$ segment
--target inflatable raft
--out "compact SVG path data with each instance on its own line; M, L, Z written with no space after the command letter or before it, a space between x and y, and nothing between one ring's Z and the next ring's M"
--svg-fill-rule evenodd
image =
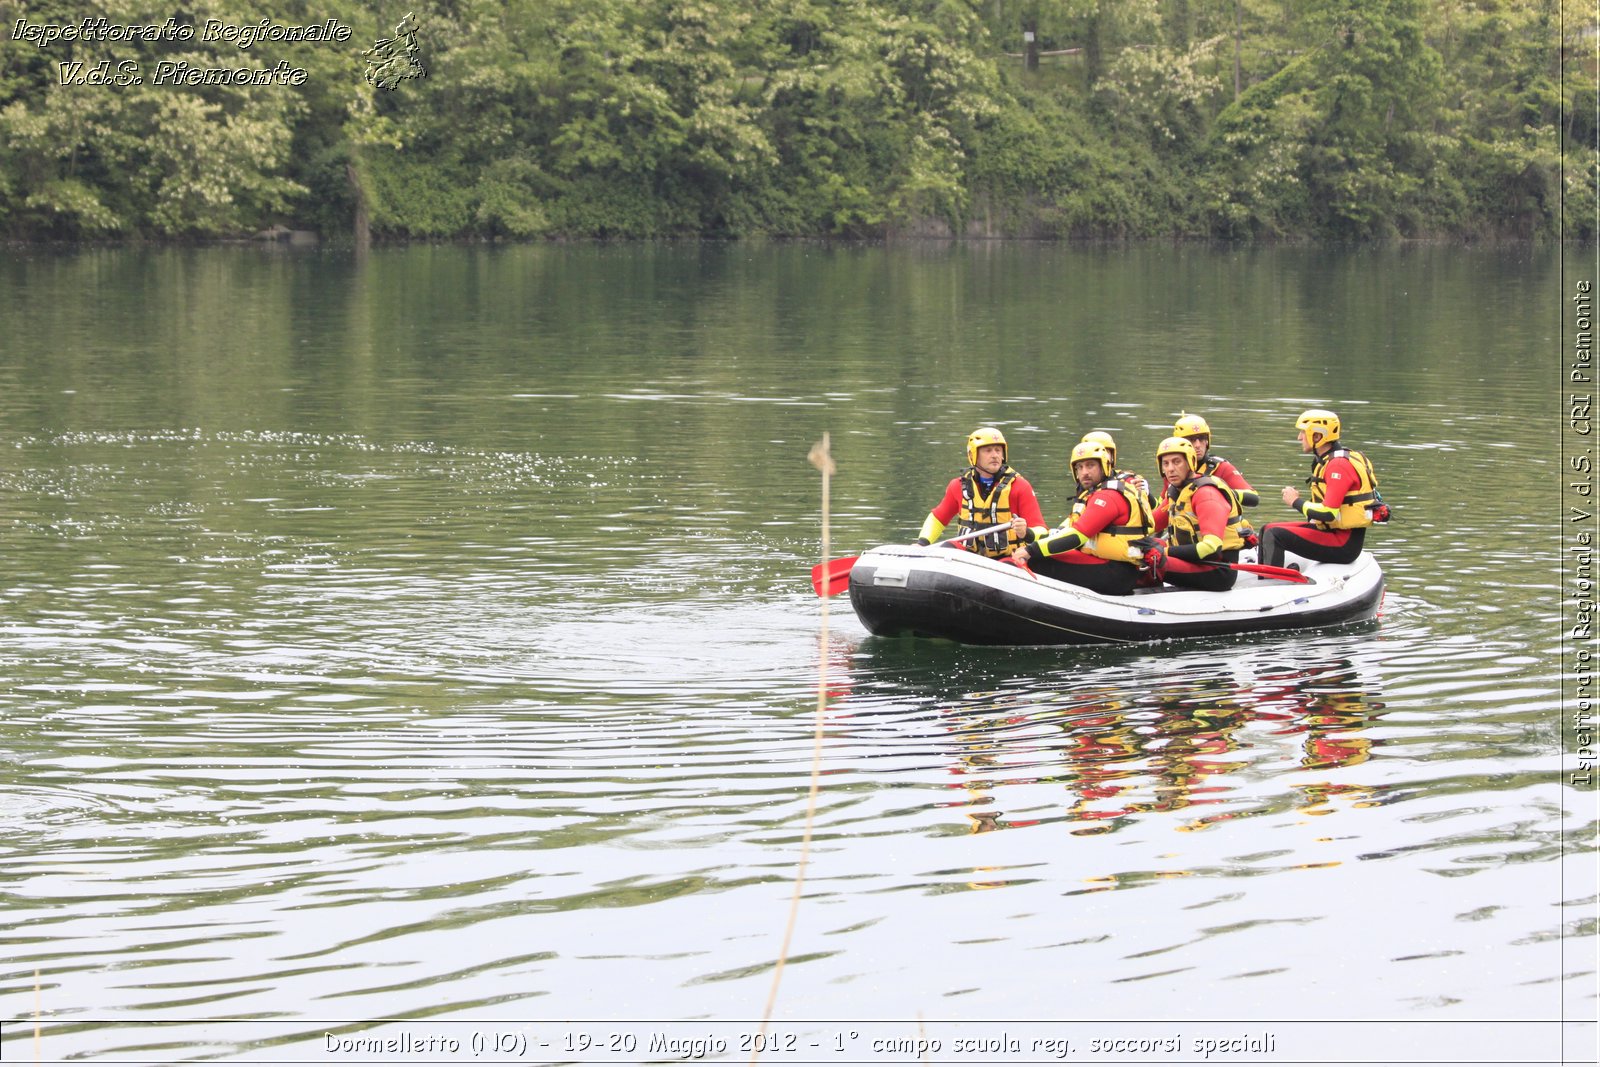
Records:
M1330 564L1292 559L1309 579L1303 583L1241 572L1233 589L1220 593L1178 589L1171 586L1139 590L1128 596L1109 596L1026 572L1013 565L952 548L897 546L878 547L860 556L849 572L849 595L857 616L873 635L914 634L988 645L1039 645L1137 642L1343 625L1375 618L1384 592L1382 570L1370 554L1364 552L1351 564Z

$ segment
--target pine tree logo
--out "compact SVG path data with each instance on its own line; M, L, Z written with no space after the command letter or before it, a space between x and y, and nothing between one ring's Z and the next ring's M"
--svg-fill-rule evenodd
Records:
M418 58L420 49L417 40L418 23L413 13L408 13L395 28L395 37L379 39L373 47L362 53L366 61L365 79L379 89L394 90L402 80L426 77L427 73Z

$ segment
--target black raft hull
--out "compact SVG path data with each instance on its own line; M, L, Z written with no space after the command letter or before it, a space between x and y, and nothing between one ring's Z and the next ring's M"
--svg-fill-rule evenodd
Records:
M914 634L984 645L1040 645L1126 643L1344 625L1374 618L1385 590L1380 566L1367 552L1345 566L1297 560L1310 582L1300 583L1242 573L1232 590L1220 593L1164 588L1139 591L1130 596L1108 596L1046 578L1035 578L1014 566L955 549L884 545L861 556L849 574L849 594L856 614L869 631L879 635Z

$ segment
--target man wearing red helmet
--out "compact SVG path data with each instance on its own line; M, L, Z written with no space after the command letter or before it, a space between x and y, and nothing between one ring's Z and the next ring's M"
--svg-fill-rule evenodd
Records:
M953 518L959 527L950 536L1009 522L1012 528L960 543L963 548L994 558L1002 558L1020 544L1029 528L1046 526L1033 486L1008 464L1007 442L999 429L982 426L967 437L968 468L949 482L943 499L927 515L916 543L925 546L941 539Z
M1072 474L1082 490L1078 506L1065 524L1056 530L1030 529L1024 537L1028 543L1013 550L1018 561L1031 564L1038 574L1109 595L1131 595L1139 575L1139 557L1135 546L1152 533L1152 521L1145 493L1117 476L1112 455L1102 442L1085 439L1071 451Z
M1341 422L1335 413L1320 408L1304 411L1296 423L1301 450L1314 455L1311 477L1307 479L1312 491L1309 502L1292 486L1282 489L1283 503L1301 512L1308 521L1268 524L1262 531L1260 562L1282 567L1286 551L1316 561L1346 563L1354 561L1363 549L1365 528L1388 517L1388 510L1377 493L1377 477L1367 456L1340 444Z
M1238 573L1232 569L1211 564L1236 562L1244 540L1240 532L1241 514L1238 493L1202 470L1194 446L1185 438L1174 436L1163 440L1157 450L1157 462L1166 485L1154 516L1156 531L1167 530L1169 541L1164 569L1165 581L1181 587L1220 592L1232 588Z

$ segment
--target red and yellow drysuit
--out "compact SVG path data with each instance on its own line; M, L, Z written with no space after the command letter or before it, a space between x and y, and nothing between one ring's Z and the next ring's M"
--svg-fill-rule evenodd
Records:
M1005 466L992 480L981 477L975 468L969 468L950 482L943 498L927 516L918 537L930 544L945 536L946 526L954 519L958 527L950 536L1009 522L1018 515L1031 527L1046 525L1032 485L1010 466ZM958 546L994 558L1005 556L1023 541L1010 531L998 531L984 537L963 542Z
M1241 529L1241 506L1238 494L1227 485L1208 475L1192 475L1180 485L1168 485L1154 516L1156 532L1167 530L1170 547L1166 553L1165 579L1172 584L1192 588L1221 591L1232 587L1237 573L1227 567L1212 567L1208 563L1233 563L1245 542Z
M1079 494L1072 516L1057 530L1030 529L1028 533L1030 565L1042 575L1111 595L1131 594L1138 576L1139 554L1132 550L1136 543L1152 534L1153 520L1143 492L1119 478L1113 478Z
M1311 498L1299 497L1294 505L1309 521L1270 523L1262 530L1261 563L1282 566L1285 552L1324 562L1349 563L1363 550L1365 529L1374 522L1372 510L1377 503L1377 478L1369 460L1360 452L1337 445L1315 457L1309 482Z

